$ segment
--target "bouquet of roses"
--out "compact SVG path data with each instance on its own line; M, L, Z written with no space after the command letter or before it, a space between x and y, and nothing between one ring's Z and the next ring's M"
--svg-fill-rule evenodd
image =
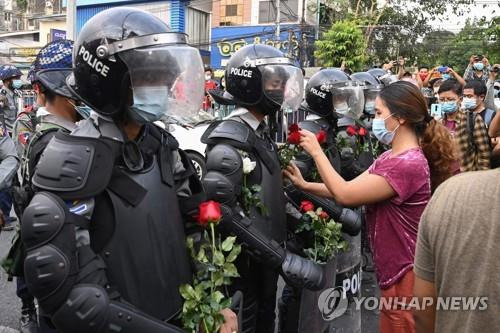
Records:
M370 144L371 144L368 130L362 126L358 126L348 125L345 132L348 137L346 137L341 131L337 136L337 145L340 152L344 149L352 149L355 156L358 157L363 152L370 152ZM349 139L350 136L353 139ZM352 143L354 142L354 148Z
M308 201L301 201L300 211L304 213L300 223L295 232L298 233L305 232L312 232L314 241L312 247L306 248L304 250L308 258L319 264L325 263L339 252L347 250L348 244L344 239L343 241L341 230L342 226L340 223L336 223L321 207L315 208L312 202Z
M287 141L278 149L278 153L281 166L284 168L289 165L290 161L294 160L297 155L302 151L302 149L299 144L301 139L300 132L300 127L295 123L290 125L288 131ZM324 130L320 130L316 135L317 139L320 144L324 144L326 142L327 138L326 132Z
M195 245L193 238L187 237L187 246L194 263L198 269L193 278L193 284L184 284L180 286L180 293L185 302L180 317L183 323L184 328L191 332L217 333L224 322L224 318L220 311L230 306L231 302L221 291L222 287L230 284L232 278L240 276L234 263L241 251L241 245L235 243L236 237L228 237L221 241L220 236L216 237L215 228L222 218L220 204L210 200L199 205L198 224L204 228L202 242Z

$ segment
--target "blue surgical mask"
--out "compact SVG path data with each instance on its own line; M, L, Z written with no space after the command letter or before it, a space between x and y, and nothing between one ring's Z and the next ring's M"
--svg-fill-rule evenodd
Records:
M473 110L477 107L477 103L476 99L472 98L464 98L462 103L462 107L467 110Z
M372 130L376 138L382 143L387 145L391 144L394 138L396 130L400 127L399 123L398 126L392 131L388 131L385 125L385 120L392 116L392 114L385 118L377 118L373 119L372 126Z
M449 101L451 102L445 102L441 103L441 111L446 114L453 113L457 110L457 103L453 101Z
M17 79L12 81L12 88L15 89L19 89L21 88L23 84L21 80Z
M473 65L474 69L479 70L477 71L482 71L484 68L484 64L480 62L475 63Z
M451 75L447 73L443 73L445 74L442 74L442 78L443 80L447 80L451 79Z
M342 103L334 106L334 109L336 113L342 116L345 116L349 111L349 107L347 103L345 102Z
M133 90L133 95L134 101L133 105L128 107L132 118L140 123L147 123L156 121L166 114L168 101L168 92L167 87L163 86L154 87L147 86L143 87L135 87Z
M78 113L83 119L88 119L92 110L93 109L88 106L84 105L80 106L75 106L75 109Z
M375 106L375 102L367 102L365 105L365 112L372 115L374 114Z

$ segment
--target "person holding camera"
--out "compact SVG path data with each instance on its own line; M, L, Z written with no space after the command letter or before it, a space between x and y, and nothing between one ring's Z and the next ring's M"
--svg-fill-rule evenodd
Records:
M464 76L465 81L477 80L481 80L485 83L487 82L491 68L488 59L482 55L472 55L468 66L465 71Z
M441 76L442 80L454 79L460 83L462 87L465 86L465 81L457 72L453 70L453 68L448 66L442 65L443 66L438 66L433 68L430 73L424 81L423 84L424 87L428 87L431 80L436 78L436 76Z

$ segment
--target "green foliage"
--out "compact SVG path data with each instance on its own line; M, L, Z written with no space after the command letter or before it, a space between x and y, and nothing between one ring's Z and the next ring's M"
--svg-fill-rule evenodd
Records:
M343 64L347 67L354 70L361 70L366 59L365 53L366 47L365 41L362 30L358 26L357 21L352 21L344 20L333 24L330 30L323 34L322 38L315 43L316 48L315 55L322 66L329 67L339 67Z
M224 309L229 307L231 302L230 298L225 297L220 290L223 286L227 286L231 283L231 279L239 276L237 269L234 262L241 252L241 245L235 243L237 237L228 237L221 242L220 236L216 237L213 223L210 223L211 234L204 232L204 242L195 246L193 239L189 237L186 242L189 251L197 269L192 284L182 284L179 289L184 302L183 308L180 317L185 328L190 332L198 332L201 326L206 333L217 333L224 321L224 317L220 312Z
M18 9L22 11L26 11L27 5L27 0L16 0L16 2Z
M323 209L320 207L313 211L309 211L304 214L298 227L295 232L297 233L306 232L312 232L314 240L314 246L304 249L304 251L308 257L310 259L317 263L325 263L339 252L348 250L348 243L343 239L341 230L342 226L340 223L337 223L329 217L323 217L322 214Z

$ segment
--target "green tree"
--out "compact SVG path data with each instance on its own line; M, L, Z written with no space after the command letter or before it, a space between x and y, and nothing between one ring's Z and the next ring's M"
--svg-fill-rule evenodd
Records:
M347 67L354 70L361 70L366 59L365 53L366 47L365 41L362 30L358 26L358 22L354 21L345 20L334 23L329 31L322 35L322 39L315 42L316 50L315 55L321 65L327 67L339 67L343 64Z

